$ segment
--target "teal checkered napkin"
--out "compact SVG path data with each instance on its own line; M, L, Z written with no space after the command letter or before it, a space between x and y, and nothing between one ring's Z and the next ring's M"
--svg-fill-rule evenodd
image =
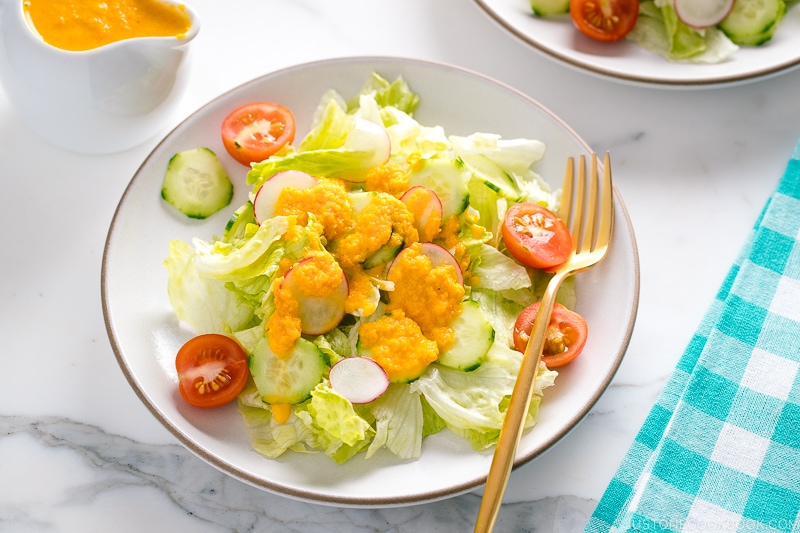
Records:
M586 526L585 533L628 531L717 532L800 532L800 145L799 141L783 176L698 329Z

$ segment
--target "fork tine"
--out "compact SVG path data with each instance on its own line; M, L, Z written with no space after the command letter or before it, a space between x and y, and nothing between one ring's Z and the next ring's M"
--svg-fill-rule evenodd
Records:
M579 159L577 179L575 186L573 204L572 223L569 229L572 236L573 244L573 252L576 253L581 250L585 237L582 231L583 226L585 199L586 163L585 158L582 154Z
M589 197L587 205L587 212L584 219L582 234L582 244L580 248L580 252L589 252L593 247L596 236L595 231L595 223L597 215L597 209L598 189L599 181L598 174L597 155L593 152L591 163L591 171L589 177ZM583 179L586 179L585 174Z
M614 210L613 205L613 193L610 156L609 152L606 152L604 157L603 170L603 190L601 216L596 247L608 246L612 234Z
M568 157L567 160L566 167L559 208L559 215L569 228L571 224L572 204L572 195L574 176L574 157Z

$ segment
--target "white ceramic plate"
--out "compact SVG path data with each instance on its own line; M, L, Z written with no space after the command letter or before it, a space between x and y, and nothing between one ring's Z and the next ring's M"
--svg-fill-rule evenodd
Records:
M670 62L626 40L610 44L593 41L581 35L574 27L568 14L551 18L538 18L533 16L529 0L475 0L479 7L503 28L544 55L576 69L603 77L634 84L678 88L699 88L748 82L783 73L800 66L800 7L795 6L789 10L773 38L769 43L760 47L741 47L730 60L721 64L701 65Z
M324 455L288 453L274 461L253 452L242 420L234 404L215 410L199 410L186 405L178 395L174 358L179 347L192 333L174 319L166 292L167 275L163 265L169 240L219 235L232 211L246 200L249 187L243 183L246 168L231 160L220 143L219 127L224 116L238 105L262 98L282 103L295 111L300 139L306 132L318 100L327 88L336 88L345 96L355 94L373 70L390 79L402 75L422 98L415 116L424 124L441 124L449 134L467 135L477 131L500 133L506 138L531 137L545 141L548 150L536 170L557 184L561 184L565 159L591 150L570 128L542 106L518 92L486 77L450 66L400 58L345 58L301 65L265 75L215 99L178 126L153 151L133 177L120 202L108 234L102 270L102 299L108 334L119 364L132 387L153 415L189 449L216 468L255 486L298 499L334 505L379 507L423 502L461 494L484 483L491 461L491 452L478 453L446 430L424 440L421 459L404 463L387 452L365 461L363 454L340 466ZM637 249L627 213L618 196L613 244L605 262L578 278L579 310L587 319L592 330L585 353L558 377L557 386L547 390L538 426L523 437L516 465L530 461L554 444L579 422L603 393L621 361L629 341L638 304L639 275ZM159 197L166 163L175 152L204 145L216 152L237 184L235 199L229 208L202 222L176 215Z

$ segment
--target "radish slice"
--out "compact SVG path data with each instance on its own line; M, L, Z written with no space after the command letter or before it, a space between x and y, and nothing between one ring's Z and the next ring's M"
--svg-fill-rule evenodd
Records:
M414 224L419 233L419 239L423 242L430 242L435 238L439 231L442 219L442 204L440 199L436 193L431 189L421 186L414 186L407 190L400 198L404 203L414 217Z
M285 274L283 283L287 284L298 303L298 313L300 320L302 333L309 335L320 335L332 330L339 324L345 314L345 302L349 291L348 282L343 272L341 282L332 293L324 296L310 296L303 289L295 283L293 274L298 265L310 259L306 258L302 260Z
M456 274L460 284L464 284L463 274L460 265L453 255L446 249L436 244L428 242L420 243L421 249L421 253L430 259L433 268L447 265L452 266ZM386 271L386 277L389 278L392 268L403 254L408 252L410 248L405 248L389 265Z
M425 242L427 243L421 243L423 254L427 256L431 261L431 263L434 268L446 265L452 266L457 274L459 283L463 285L463 274L460 265L453 255L446 249L436 244Z
M365 404L373 401L382 395L387 389L389 385L389 380L385 371L378 363L368 357L347 357L334 364L330 370L329 379L332 389L354 404Z
M258 190L253 201L254 207L254 214L256 221L259 225L263 222L275 216L275 205L282 190L287 186L291 186L301 190L315 186L319 183L315 178L304 172L296 170L288 170L277 173L269 178Z
M674 0L674 9L679 19L685 24L693 28L700 29L706 28L717 25L728 16L732 9L734 4L734 0Z
M384 127L373 122L356 116L355 123L355 127L347 136L343 147L348 150L361 151L373 151L373 157L366 163L365 167L368 168L379 166L389 161L391 150L391 143L388 133Z

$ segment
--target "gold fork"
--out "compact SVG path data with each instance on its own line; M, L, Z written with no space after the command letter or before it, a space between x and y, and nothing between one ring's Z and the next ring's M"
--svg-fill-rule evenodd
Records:
M558 288L567 277L595 266L606 255L612 235L614 207L611 174L610 157L607 152L604 158L602 188L599 184L597 154L592 154L588 201L585 197L586 167L585 157L580 155L578 178L575 178L573 157L568 158L559 210L559 214L569 227L573 242L573 249L567 261L557 267L545 290L538 313L535 319L499 437L479 510L475 528L475 533L486 533L491 531L497 517L522 433L537 375L544 343Z

